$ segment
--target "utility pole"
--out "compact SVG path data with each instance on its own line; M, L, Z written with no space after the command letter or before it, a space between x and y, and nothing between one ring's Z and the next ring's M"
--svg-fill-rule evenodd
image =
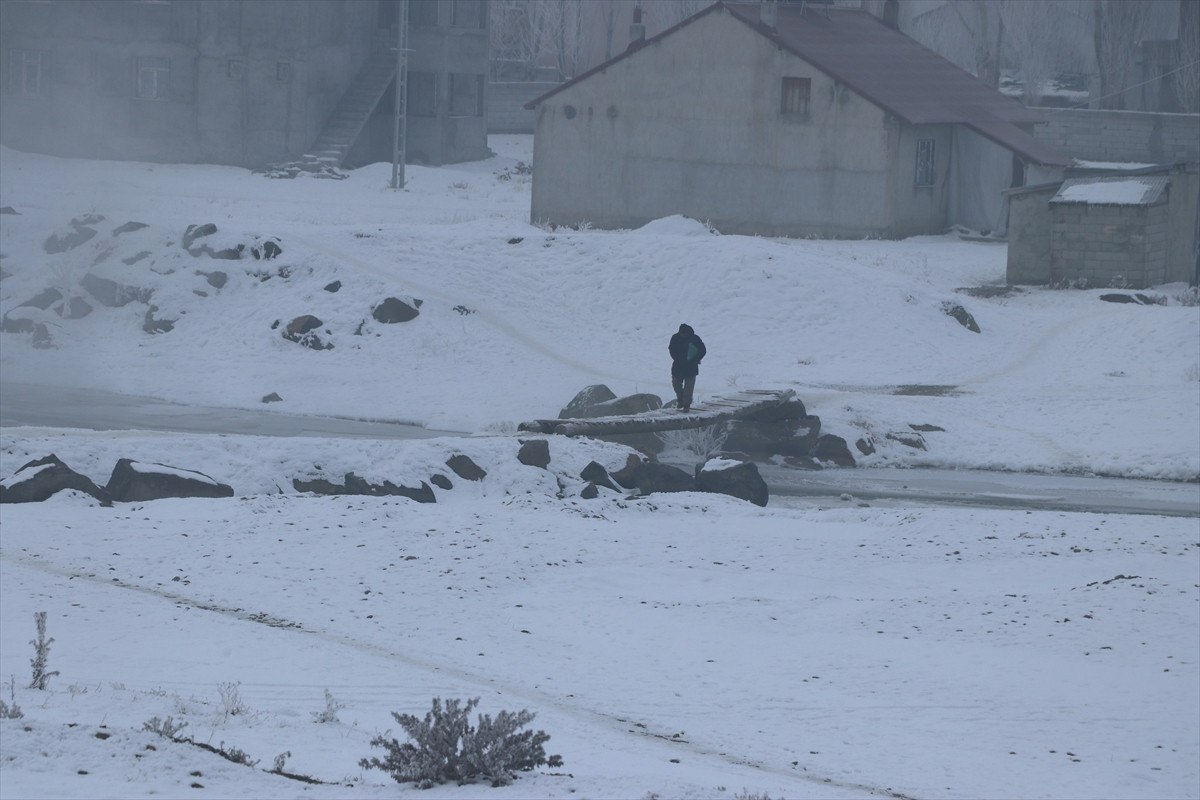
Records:
M404 187L405 182L404 169L406 154L406 114L407 76L408 0L394 0L397 4L397 41L396 48L397 62L395 82L394 113L394 130L391 189L396 190Z

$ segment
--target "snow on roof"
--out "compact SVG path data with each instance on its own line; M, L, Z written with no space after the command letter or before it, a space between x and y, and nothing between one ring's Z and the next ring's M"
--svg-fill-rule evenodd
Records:
M1078 203L1112 205L1152 205L1162 201L1170 180L1164 176L1138 176L1136 177L1106 177L1076 178L1065 181L1056 195L1051 199L1049 203Z
M1151 168L1159 165L1151 163L1094 161L1079 159L1073 159L1071 166L1076 168L1099 169L1122 171L1131 171Z

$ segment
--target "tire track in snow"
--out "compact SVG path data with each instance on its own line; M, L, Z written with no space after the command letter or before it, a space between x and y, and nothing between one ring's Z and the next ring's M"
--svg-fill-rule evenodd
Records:
M481 689L518 698L530 704L550 707L559 713L587 723L600 724L616 733L666 741L697 756L722 761L732 766L752 768L765 774L899 800L915 800L910 796L885 787L822 776L795 768L777 767L673 738L669 733L656 731L632 720L586 707L566 703L551 695L523 686L513 685L455 666L413 656L382 646L324 630L304 627L303 623L261 611L255 612L210 601L204 601L155 586L147 586L117 577L107 577L66 567L33 554L16 554L0 548L0 560L70 580L82 580L104 587L134 592L180 606L216 614L244 622L266 625L284 632L309 636L324 642L379 658L400 663L419 670L448 676Z
M492 312L476 309L476 316L518 344L555 362L596 378L646 385L667 386L660 379L638 378L608 373L576 360L547 346L538 338L529 334ZM449 297L436 288L422 282L399 276L390 271L340 250L317 243L305 238L293 236L291 238L315 251L350 264L364 271L390 281L403 280L404 284L420 293L448 304L455 302L454 298Z

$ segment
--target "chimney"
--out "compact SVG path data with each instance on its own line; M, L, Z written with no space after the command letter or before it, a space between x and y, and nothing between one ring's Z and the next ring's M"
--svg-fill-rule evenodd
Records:
M884 0L882 18L882 22L888 27L899 31L898 17L899 19L899 0Z
M775 31L777 19L777 0L760 0L760 23Z
M638 0L633 12L633 20L630 26L630 48L638 47L645 40L645 26L642 20L642 8L640 0Z

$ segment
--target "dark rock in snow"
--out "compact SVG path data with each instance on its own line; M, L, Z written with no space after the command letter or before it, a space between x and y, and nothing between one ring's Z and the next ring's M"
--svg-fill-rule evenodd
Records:
M956 320L964 327L973 332L977 333L981 332L979 327L972 315L960 304L951 302L945 302L942 307L944 312Z
M659 463L646 461L639 464L635 470L633 480L634 486L643 494L693 491L696 487L695 478L679 468Z
M34 326L33 331L32 344L35 349L49 349L53 347L53 340L48 328L44 322L39 322Z
M66 319L77 319L85 317L93 311L93 307L82 298L77 296L72 296L66 302L58 304L54 308L55 313Z
M183 248L191 251L192 245L196 239L211 235L217 232L216 224L210 223L200 225L188 225L182 237L182 244Z
M131 502L170 498L215 498L232 497L234 493L231 487L197 471L182 469L162 464L139 462L124 457L118 461L105 489L114 501Z
M132 256L122 259L122 263L128 265L132 265L151 256L151 251L140 251L140 252Z
M580 473L580 477L592 484L610 489L614 491L621 491L619 487L613 481L605 467L595 461L591 461Z
M277 393L273 392L269 394L262 397L261 402L265 404L266 403L281 402L283 398Z
M813 451L812 456L819 461L830 462L843 467L855 467L856 463L844 439L833 434L824 434L818 438L816 445Z
M133 301L148 303L153 294L153 290L140 288L119 284L111 279L99 277L91 273L86 273L80 281L80 285L95 299L102 304L109 307L122 307Z
M768 488L761 476L756 465L750 462L736 462L710 461L698 469L697 479L697 487L700 491L725 494L762 506L766 506L769 498Z
M301 492L309 492L321 495L343 495L349 493L345 486L337 484L323 478L317 478L309 480L302 480L298 478L294 478L292 482L296 491Z
M318 350L333 349L333 344L324 342L314 331L324 324L319 318L312 315L303 315L293 319L286 327L283 333L283 338L296 342L311 349Z
M629 447L638 451L649 458L654 458L666 448L663 439L656 433L648 432L646 433L614 434L598 435L595 438Z
M62 490L74 490L92 496L106 505L111 505L108 493L85 476L71 469L55 455L51 454L44 458L29 462L18 469L14 475L0 482L0 503L42 502Z
M113 235L116 236L142 229L148 227L147 224L138 222L130 221L119 226L113 230Z
M807 416L807 411L802 401L797 397L777 405L764 408L743 418L744 420L754 422L775 422L801 419Z
M228 283L228 274L222 271L213 271L209 272L197 270L195 274L205 277L208 284L214 288L219 289L223 288Z
M446 465L459 477L465 480L476 481L483 479L488 473L480 467L469 457L463 454L457 454L452 456L446 461Z
M252 246L251 251L252 256L257 260L269 260L275 258L283 252L282 248L278 244L279 240L273 237L257 245Z
M874 454L876 451L873 440L870 436L869 436L856 439L855 445L861 454L865 456Z
M928 424L909 424L909 428L917 432L944 432L945 429L936 425Z
M156 305L151 305L147 310L144 318L143 327L143 331L149 334L153 335L172 331L176 321L174 320L156 318L154 315L158 308Z
M21 307L33 307L43 310L47 310L54 304L62 300L62 294L57 289L49 288L41 292L33 298L21 304Z
M522 442L517 456L519 463L544 469L548 467L550 460L549 446L547 439L530 439Z
M595 405L616 398L615 394L606 386L601 383L583 388L561 411L558 418L563 419L579 418L577 410Z
M445 476L441 474L436 474L430 477L430 483L444 490L451 490L453 487L453 483Z
M426 482L422 481L420 487L411 487L395 484L386 480L381 484L372 484L351 472L345 475L345 487L348 494L379 496L403 496L421 503L436 503L436 498L432 489Z
M53 234L43 242L43 250L49 254L58 254L77 247L87 242L97 234L96 230L85 225L79 224L72 220L72 231L59 234Z
M341 289L342 283L338 280L336 280L324 286L324 290L331 293L336 293Z
M1131 295L1116 293L1107 293L1109 294L1100 295L1099 299L1105 302L1127 304L1140 304L1138 300Z
M4 206L0 208L0 215L20 215L12 206Z
M599 495L597 484L593 482L589 482L580 492L580 497L583 499L596 499Z
M381 323L390 324L406 322L416 318L419 314L418 309L394 297L389 297L372 309L372 314L375 320Z
M922 450L926 450L926 446L923 438L918 432L898 431L894 431L886 433L886 438L912 448Z
M644 460L635 455L631 454L627 457L625 466L618 470L611 473L610 476L621 486L627 489L631 489L636 488L635 480L638 467L642 464Z

